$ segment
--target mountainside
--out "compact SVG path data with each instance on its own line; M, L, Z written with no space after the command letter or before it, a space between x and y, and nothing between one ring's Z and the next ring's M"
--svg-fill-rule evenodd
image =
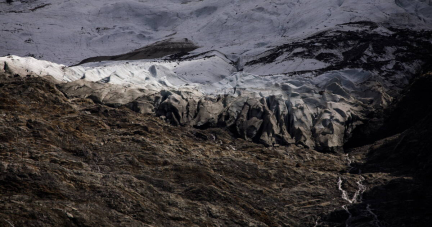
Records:
M430 112L422 114L413 124L402 132L377 141L372 144L346 150L349 154L326 154L296 146L280 147L267 147L236 138L224 129L208 129L204 130L172 126L159 118L134 112L127 108L114 108L95 103L91 99L67 98L49 78L15 77L0 75L0 142L1 149L0 174L0 224L4 226L290 226L429 226L431 214L430 177L432 170L432 162L430 150L431 120ZM415 113L396 111L412 105L412 101L430 97L431 75L427 74L410 87L419 89L407 91L388 119L403 119ZM389 130L385 123L383 130Z
M314 223L320 213L340 207L343 202L336 187L337 174L345 168L345 161L342 155L326 155L313 151L294 147L274 149L235 139L225 130L202 130L174 127L155 117L135 113L126 108L112 108L95 103L88 99L68 99L51 83L38 78L18 79L1 80L1 101L2 148L1 177L2 205L0 222L7 226L7 221L17 226L63 225L68 226L193 226L214 225L237 226L251 225L255 226L300 225L304 223ZM318 205L318 208L296 209L307 205Z
M11 54L22 56L29 55L55 62L69 65L76 64L86 58L98 56L108 56L126 53L168 38L188 38L201 47L197 52L205 52L211 50L218 50L228 55L243 56L254 55L286 42L305 38L315 33L332 29L341 24L360 21L370 21L390 26L399 26L412 29L430 28L432 17L432 7L430 1L418 0L384 0L380 1L370 0L359 1L351 0L338 0L322 1L308 0L304 1L290 0L251 0L247 1L231 0L212 1L208 0L161 0L157 2L141 0L97 0L93 1L77 0L64 1L46 0L13 0L11 5L3 0L0 3L0 19L2 26L0 33L0 56Z
M432 172L430 149L431 114L430 95L432 63L432 2L428 0L364 0L299 1L289 0L164 0L158 1L136 0L67 0L0 0L0 201L0 224L7 226L346 226L428 226L432 214L429 178Z
M2 220L3 225L28 226L64 225L69 226L145 226L149 225L172 226L196 225L263 226L344 226L348 219L350 226L382 226L386 223L393 227L405 223L413 223L417 226L427 226L430 213L427 203L431 197L416 198L415 192L426 194L420 179L428 179L431 166L425 158L430 156L428 147L430 128L428 124L430 116L423 119L414 128L373 145L357 149L347 156L324 154L294 146L269 148L233 138L227 131L217 129L209 130L187 129L170 126L154 116L137 114L126 108L112 108L95 103L89 99L67 99L52 83L39 78L2 78L1 85L1 160ZM409 164L403 160L401 164L394 160L416 157L403 151L405 146L423 147L416 153L425 165ZM351 219L341 206L351 203L355 205L349 206ZM405 206L414 207L409 213L405 213ZM418 82L430 81L430 75ZM388 201L394 194L398 199ZM384 153L394 151L392 156ZM386 197L381 195L384 188ZM413 172L411 168L419 169Z

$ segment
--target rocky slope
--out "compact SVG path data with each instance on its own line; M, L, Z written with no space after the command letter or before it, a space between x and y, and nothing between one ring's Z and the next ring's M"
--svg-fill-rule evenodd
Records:
M310 150L294 147L268 148L233 137L229 132L219 129L204 130L176 127L150 115L137 114L126 108L113 108L95 103L89 99L67 99L52 83L39 78L3 78L1 82L1 104L0 108L1 124L1 197L0 222L5 226L96 226L246 226L296 226L313 225L320 213L339 208L343 202L336 187L338 174L346 168L344 157L339 155L327 155Z

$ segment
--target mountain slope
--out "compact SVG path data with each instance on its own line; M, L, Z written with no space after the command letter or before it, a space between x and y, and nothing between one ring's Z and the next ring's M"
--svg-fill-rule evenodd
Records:
M430 151L431 108L429 104L431 80L429 71L432 64L432 6L429 0L333 0L321 2L313 0L298 1L292 0L164 0L158 1L136 0L67 0L0 0L0 213L0 226L350 226L428 226L430 222L430 179L432 167Z
M430 222L430 184L428 180L431 174L430 145L430 113L404 132L359 148L351 149L349 154L326 154L294 146L268 148L236 138L226 130L216 129L201 130L190 128L175 127L154 116L138 114L127 108L114 108L95 103L90 99L68 99L49 78L31 77L26 78L0 75L0 158L0 190L0 225L27 226L202 226L385 226L428 226ZM417 89L406 94L395 110L411 104L410 100L420 100L430 93L430 89ZM430 85L430 76L426 75L414 84L412 88ZM390 119L403 118L411 114L395 111Z
M340 24L359 21L370 21L389 26L399 26L414 29L430 28L432 16L432 7L429 2L420 0L374 1L334 0L322 2L315 1L254 0L249 1L227 0L216 1L206 0L160 0L156 5L153 1L133 0L119 1L115 0L95 1L74 0L66 1L42 0L14 0L12 4L8 4L4 1L0 2L0 19L2 26L0 34L0 56L11 54L23 56L28 55L62 64L76 64L86 58L98 56L108 56L126 53L169 37L180 39L187 38L202 47L198 51L218 50L230 55L243 56L253 55L286 42L305 38L315 33L331 29Z
M303 226L307 223L313 224L320 213L340 207L343 202L336 187L337 174L345 168L345 159L339 155L328 155L297 147L269 148L233 138L227 131L218 129L206 130L174 127L153 116L138 114L126 108L112 108L95 103L89 99L68 99L50 82L40 78L1 78L0 85L1 104L0 109L1 140L0 183L0 221L1 225L28 226L189 226L215 225L234 226Z

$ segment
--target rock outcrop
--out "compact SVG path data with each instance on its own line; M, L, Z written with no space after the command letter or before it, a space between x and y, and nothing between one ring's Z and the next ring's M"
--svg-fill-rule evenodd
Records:
M187 39L178 40L168 39L145 47L132 51L128 53L114 56L100 56L88 58L81 61L78 65L87 63L91 62L110 61L135 60L144 59L154 59L163 57L171 55L184 55L191 51L192 51L198 48L197 46Z

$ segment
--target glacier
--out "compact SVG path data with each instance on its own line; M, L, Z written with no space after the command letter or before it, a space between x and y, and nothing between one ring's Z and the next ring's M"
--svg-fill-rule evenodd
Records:
M226 127L239 137L269 146L295 144L318 149L335 151L342 147L356 127L364 123L375 112L384 110L430 58L432 6L426 1L342 1L246 1L231 0L217 1L185 1L163 0L155 4L150 1L42 1L16 1L11 4L0 3L0 20L4 25L0 35L0 55L13 54L0 58L0 71L11 75L52 76L67 97L86 98L113 106L125 106L143 114L156 114L173 124L200 128L215 127ZM158 44L183 41L197 46L189 52L144 59L124 59L117 61L98 61L98 56L111 56L128 53ZM94 62L77 63L96 56Z

